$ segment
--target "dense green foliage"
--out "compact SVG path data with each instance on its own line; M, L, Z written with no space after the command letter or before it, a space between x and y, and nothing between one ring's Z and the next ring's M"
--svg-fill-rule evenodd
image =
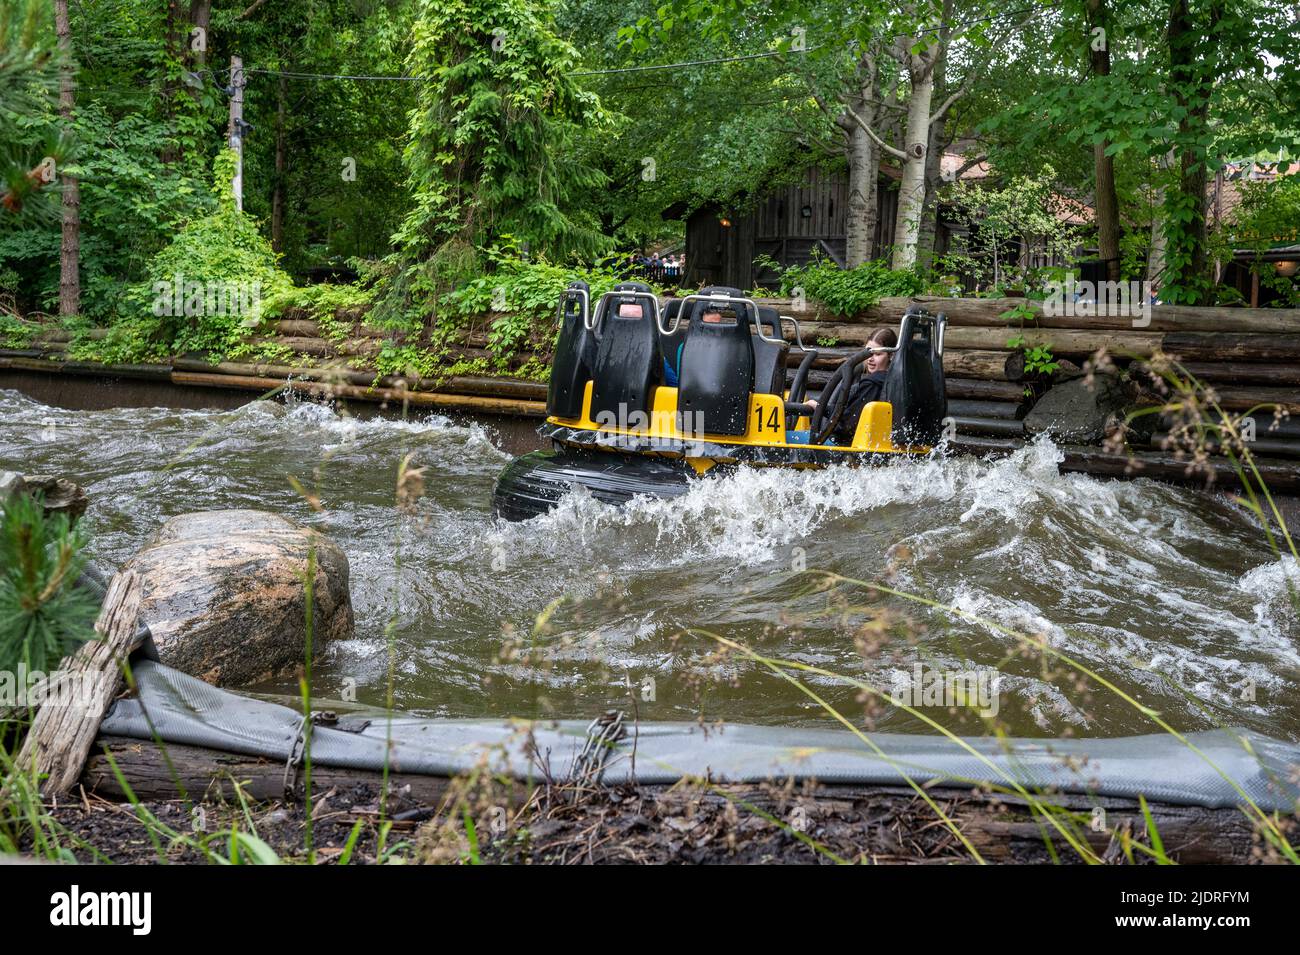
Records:
M199 0L188 5L122 0L71 3L71 58L61 58L46 0L9 0L0 13L0 346L22 345L59 305L60 182L33 175L43 163L80 181L80 314L60 319L73 333L108 325L109 337L77 337L73 356L138 361L180 351L271 357L251 314L156 314L157 283L182 280L259 286L262 318L307 313L338 341L363 308L371 325L424 336L425 347L388 341L378 361L384 369L446 365L439 341L484 309L493 313L488 366L502 368L525 341L545 341L554 293L578 274L601 287L630 252L683 248L688 214L744 215L771 189L803 180L810 166L852 170L855 108L880 142L872 169L898 167L915 83L907 58L942 49L934 73L930 152L959 149L969 168L989 171L977 188L927 172L922 242L933 244L938 207L968 238L916 254L921 271L887 274L888 248L870 250L842 276L828 262L786 271L781 281L844 312L898 291L1028 286L1042 278L1007 255L1012 235L1029 233L1059 260L1091 256L1091 226L1067 231L1053 212L1064 203L1093 204L1094 145L1114 157L1124 278L1155 277L1164 301L1201 302L1222 298L1209 279L1236 250L1259 251L1294 218L1294 176L1249 184L1225 222L1206 221L1207 186L1226 162L1294 157L1300 138L1300 33L1293 8L1276 0L1037 1L1012 9L983 0L845 6L813 0L305 0L292 4ZM212 176L226 146L232 54L244 59L243 214L223 202L225 175ZM58 115L60 63L76 69L76 106L70 123ZM1283 302L1296 300L1295 281L1262 261L1252 267ZM1104 21L1110 75L1088 70L1097 17ZM349 284L315 286L326 273Z
M871 260L853 269L842 269L828 260L820 259L804 266L792 266L781 270L780 292L784 295L802 295L825 304L834 314L853 315L876 304L884 297L915 295L927 290L930 281L920 270L893 270L882 260Z
M447 242L476 249L499 237L514 237L538 251L558 255L573 252L589 255L606 247L609 241L590 223L579 222L569 213L579 192L602 188L605 176L570 156L578 129L599 129L603 121L598 99L566 74L578 63L578 51L555 34L545 7L536 0L428 0L421 4L410 62L412 75L429 81L420 84L406 155L414 202L396 238L405 251L437 255Z

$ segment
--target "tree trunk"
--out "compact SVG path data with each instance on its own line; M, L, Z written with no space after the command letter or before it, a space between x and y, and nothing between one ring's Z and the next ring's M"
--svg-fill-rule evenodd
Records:
M80 245L79 184L77 178L66 174L62 174L62 233L60 255L60 278L59 311L61 317L77 316L80 311L79 249ZM75 103L76 63L74 57L67 0L55 0L55 17L58 46L64 58L60 73L59 114L66 128L71 132Z
M923 269L929 269L932 264L936 245L938 210L938 192L942 182L942 159L945 147L946 115L932 123L925 168L925 193L917 245L917 265Z
M1152 208L1152 229L1146 276L1147 281L1154 291L1164 282L1167 242L1165 227L1164 206L1166 188L1162 182L1158 182L1155 191L1154 202ZM1160 178L1174 163L1174 154L1171 149L1165 156L1157 160Z
M1094 145L1095 211L1098 236L1099 257L1105 264L1108 281L1117 281L1121 278L1119 241L1120 233L1118 202L1115 182L1113 157L1107 154L1108 141L1104 139ZM1090 49L1090 68L1093 77L1105 77L1110 74L1109 23L1105 0L1087 0L1087 13ZM1092 31L1096 27L1105 31L1100 38L1093 37Z
M204 42L201 49L196 49L192 33L186 44L186 57L185 62L193 69L203 69L207 64L206 35L210 25L212 0L192 0L190 7L189 22L192 28L201 29L204 33Z
M846 266L852 269L875 257L875 237L878 215L878 184L880 155L878 149L867 133L855 124L846 134L848 138L849 196L846 231Z
M273 249L278 253L283 253L284 211L285 178L286 162L286 119L287 85L286 77L281 76L279 80L277 95L276 132L271 222L271 238Z
M892 263L893 269L907 269L916 265L917 247L925 197L926 171L934 81L933 68L935 56L933 48L920 54L909 54L910 95L907 114L903 165L895 224L895 241Z
M41 792L47 796L64 793L75 784L82 771L104 715L123 682L123 669L130 654L138 647L143 637L137 626L143 587L135 571L125 571L112 578L95 626L96 638L88 641L60 665L59 670L49 678L47 692L54 694L38 711L15 763L20 769L46 776Z
M1175 101L1182 111L1177 136L1180 172L1173 189L1165 197L1170 221L1176 223L1177 248L1165 250L1173 270L1169 282L1177 288L1179 300L1192 305L1200 296L1208 274L1206 197L1208 149L1201 142L1209 137L1208 111L1214 78L1211 71L1210 58L1197 56L1201 37L1187 0L1172 0L1167 35L1170 54L1170 83ZM1204 33L1212 38L1223 11L1222 0L1215 0L1209 7L1209 24Z

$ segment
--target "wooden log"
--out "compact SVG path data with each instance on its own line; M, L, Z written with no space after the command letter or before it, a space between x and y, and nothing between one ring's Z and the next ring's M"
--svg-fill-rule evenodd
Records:
M16 762L24 770L34 765L37 774L46 777L41 790L47 796L66 792L79 778L103 716L123 681L122 667L139 642L138 619L142 595L141 580L133 570L115 575L110 584L94 629L99 639L88 641L61 665L58 679L65 680L72 691L65 700L61 695L56 705L46 704L38 709Z
M296 336L277 336L252 336L249 340L250 345L265 347L279 347L303 354L319 357L327 357L334 354L335 350L330 343L320 338Z
M1202 470L1189 471L1189 460L1176 458L1173 453L1160 451L1140 451L1130 454L1116 454L1093 448L1066 446L1061 472L1078 472L1092 475L1128 478L1143 477L1196 486L1242 487L1241 479L1232 464L1223 458L1210 457ZM1261 476L1272 492L1293 494L1300 490L1300 468L1286 461L1275 461L1260 458L1255 461Z
M1248 446L1252 456L1280 458L1300 459L1300 440L1263 436L1249 442ZM1168 432L1155 432L1149 441L1151 449L1159 451L1171 451L1178 446L1176 442L1165 443L1171 438Z
M1300 360L1300 335L1225 333L1177 332L1162 336L1161 348L1168 355L1188 361L1225 361L1238 360L1260 362L1293 361Z
M1023 439L1001 436L959 435L949 443L956 452L983 457L1003 457L1011 454L1023 447L1025 443Z
M1022 352L1007 350L962 350L945 348L944 369L946 375L961 377L1008 381L1019 381L1024 379L1024 358ZM856 347L817 348L818 356L810 368L817 370L833 369L861 349ZM797 350L791 350L787 357L787 367L798 367L805 355Z
M426 392L393 388L375 388L328 382L300 381L287 382L279 379L176 371L172 376L173 382L180 385L196 385L266 393L286 389L331 398L352 398L369 401L412 405L465 412L532 417L545 417L545 402Z
M1213 390L1221 407L1231 411L1248 411L1260 406L1271 406L1261 414L1270 415L1273 407L1279 407L1293 414L1300 414L1300 390L1289 388L1274 388L1239 386L1214 385ZM1259 426L1266 427L1268 421L1261 421Z
M946 378L946 390L949 398L988 400L1004 402L1019 402L1025 399L1023 386L1015 383L959 378Z
M930 296L884 298L876 305L852 316L837 315L819 303L810 301L805 308L795 309L790 299L758 299L759 304L769 304L781 313L805 322L834 322L896 326L908 306L919 303L934 313L944 312L951 326L1007 327L1009 321L1001 317L1005 312L1029 304L1041 328L1116 330L1141 330L1153 332L1195 332L1300 333L1300 309L1256 309L1155 305L1151 307L1150 324L1137 327L1132 316L1045 315L1042 304L1018 297L996 298L954 298Z
M948 414L956 416L1009 419L1014 418L1023 418L1027 410L1026 402L974 400L950 398L948 402Z
M319 322L314 320L294 319L280 319L274 323L274 331L277 336L288 337L300 337L317 338L321 337Z
M86 791L115 801L127 798L105 754L110 754L137 798L144 800L187 798L193 800L237 798L235 782L240 783L246 796L255 800L279 800L285 797L285 762L169 742L165 747L170 766L155 742L104 735L95 741L94 751L79 778ZM421 802L437 804L448 791L450 780L445 777L389 773L389 792L404 791ZM319 793L335 787L349 787L361 783L382 784L382 773L312 765L313 788Z
M976 435L1011 436L1015 437L1024 436L1024 425L1022 420L1003 418L989 418L951 415L959 434Z
M943 358L944 371L946 376L1018 382L1025 378L1025 360L1022 352L1011 351L959 350L945 347Z
M1012 336L1023 338L1026 346L1049 346L1055 355L1088 357L1103 348L1115 358L1136 357L1148 357L1162 347L1165 336L1160 333L1104 330L1090 331L1031 328L1008 330L994 328L958 327L947 330L944 347L956 349L1005 349Z
M1200 381L1251 384L1300 386L1300 363L1285 363L1242 361L1189 361L1180 363L1188 375ZM1149 366L1144 364L1138 371L1144 375L1149 374Z
M1256 417L1256 433L1259 438L1266 438L1273 440L1295 441L1300 440L1300 418L1285 418L1278 420L1271 414L1265 412ZM1162 414L1157 418L1160 429L1166 431L1181 424L1175 415Z
M445 379L407 378L400 376L376 376L375 371L343 365L308 368L270 364L223 362L213 365L202 359L185 357L174 360L174 367L177 371L250 377L285 379L289 378L342 383L365 387L402 388L459 395L472 395L542 401L547 397L548 385L531 380L482 376L455 376Z
M963 378L945 378L948 399L964 399L989 400L1007 403L1018 403L1025 400L1024 386L1016 383ZM814 370L807 375L807 385L810 391L816 392L825 386L832 373L828 371ZM787 387L792 383L793 371L788 369L786 379Z

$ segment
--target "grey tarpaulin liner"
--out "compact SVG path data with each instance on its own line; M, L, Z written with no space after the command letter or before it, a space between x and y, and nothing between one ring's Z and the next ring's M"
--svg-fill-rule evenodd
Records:
M942 736L870 733L870 737L888 756L880 757L848 730L731 725L706 731L696 723L628 723L629 734L607 761L601 778L607 785L635 780L644 784L675 782L684 776L706 776L718 782L755 782L792 777L831 783L898 784L904 769L914 780L987 780L1005 784L1008 776L1031 790L1048 787L1120 797L1141 795L1166 803L1221 807L1242 804L1241 796L1203 759L1168 734L1097 740L1012 740L1010 754L994 739L971 738L967 742L996 765L1004 776ZM117 701L101 724L102 734L152 739L143 706L162 740L287 761L302 728L302 715L285 706L224 691L154 662L137 658L134 667L140 697ZM524 724L501 720L448 720L393 716L390 767L396 772L450 776L475 767L486 757L491 768L522 778L544 774L525 752ZM1300 747L1243 730L1190 733L1191 742L1265 810L1294 811L1300 792L1294 782ZM382 769L388 729L384 714L341 715L336 727L316 726L312 736L312 760L316 765L373 770ZM539 758L552 778L565 779L586 735L586 721L540 722L533 727Z

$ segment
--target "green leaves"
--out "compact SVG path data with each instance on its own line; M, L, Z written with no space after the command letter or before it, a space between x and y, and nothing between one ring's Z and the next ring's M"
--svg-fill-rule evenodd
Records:
M420 85L406 158L415 204L394 239L410 254L427 259L450 241L473 247L488 245L511 233L539 252L593 254L608 245L594 223L579 221L571 213L583 193L604 186L604 176L573 155L578 131L604 126L606 117L597 98L568 75L577 65L577 51L556 35L544 4L535 0L426 0L421 6L409 69L428 81Z
M807 265L786 267L781 274L781 290L783 295L790 295L800 288L808 298L824 303L836 315L854 315L876 304L884 297L915 295L923 291L928 283L918 269L892 270L884 259L868 261L853 269L846 270L827 260L818 259Z

